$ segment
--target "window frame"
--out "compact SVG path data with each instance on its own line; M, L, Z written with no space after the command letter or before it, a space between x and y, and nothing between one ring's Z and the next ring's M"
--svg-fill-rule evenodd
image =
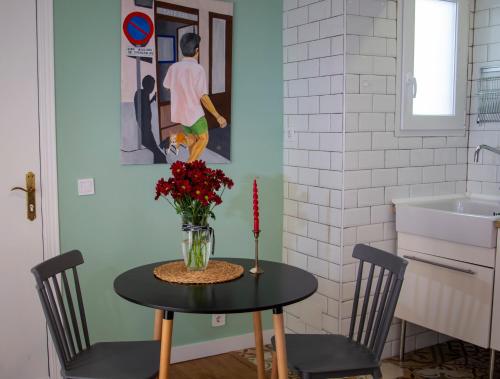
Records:
M458 27L456 39L455 103L455 114L450 116L444 115L435 115L429 116L412 114L413 97L409 92L414 90L408 85L406 77L413 76L414 64L415 18L415 0L398 0L398 33L397 70L396 135L405 136L441 136L445 135L460 136L465 135L467 115L467 79L469 44L469 16L470 12L468 0L441 0L457 3L457 21Z

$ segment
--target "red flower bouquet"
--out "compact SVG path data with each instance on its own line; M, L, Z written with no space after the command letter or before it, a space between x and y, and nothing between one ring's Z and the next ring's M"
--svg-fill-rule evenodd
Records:
M182 217L183 224L182 229L186 234L182 244L184 258L187 268L191 270L201 270L207 267L210 253L213 249L213 229L209 227L208 222L209 217L215 219L214 208L222 203L222 194L226 188L231 189L235 183L223 173L220 169L215 170L208 168L204 161L196 161L189 163L178 161L171 165L172 176L168 180L160 179L157 183L155 201L162 197L166 199Z

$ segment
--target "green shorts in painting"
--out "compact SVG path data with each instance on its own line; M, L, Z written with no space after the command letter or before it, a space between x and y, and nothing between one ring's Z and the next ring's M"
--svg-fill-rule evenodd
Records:
M198 136L204 134L208 132L208 125L207 121L205 117L201 117L191 126L183 126L184 132L186 134L190 134Z

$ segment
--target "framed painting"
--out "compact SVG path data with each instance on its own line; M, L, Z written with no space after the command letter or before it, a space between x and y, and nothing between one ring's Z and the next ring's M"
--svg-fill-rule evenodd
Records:
M152 164L171 163L178 160L184 161L203 160L210 164L229 163L231 158L231 120L232 45L233 3L215 0L122 0L121 53L121 164Z

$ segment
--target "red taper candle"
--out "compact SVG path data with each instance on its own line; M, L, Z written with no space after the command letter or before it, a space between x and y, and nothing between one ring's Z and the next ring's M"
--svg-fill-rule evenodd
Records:
M258 232L260 230L259 225L259 207L258 192L258 188L256 179L254 179L253 186L253 206L254 226L254 232Z

